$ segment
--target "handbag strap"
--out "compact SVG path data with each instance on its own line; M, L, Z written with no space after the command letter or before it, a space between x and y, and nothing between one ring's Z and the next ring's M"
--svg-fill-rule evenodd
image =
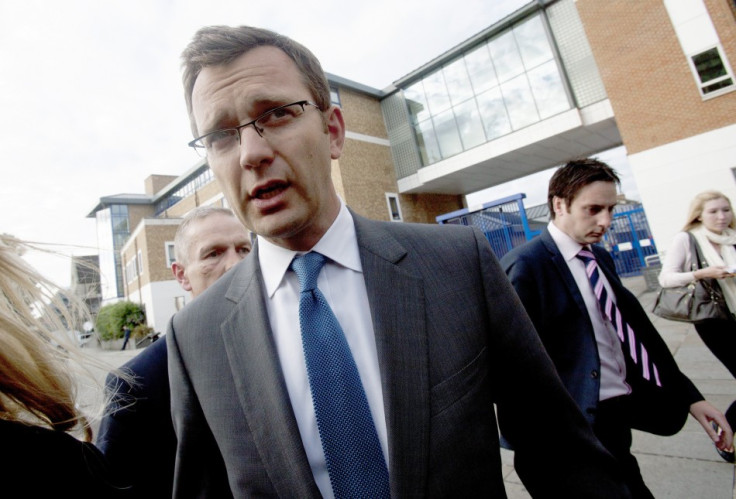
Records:
M690 244L691 262L691 269L694 273L694 271L708 267L708 263L704 259L698 243L693 234L689 230L687 233L689 237Z

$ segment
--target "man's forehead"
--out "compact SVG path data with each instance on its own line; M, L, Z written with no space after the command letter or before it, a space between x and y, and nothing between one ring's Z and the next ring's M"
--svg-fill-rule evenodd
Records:
M248 111L259 104L283 104L284 99L289 100L298 89L293 87L300 86L308 90L301 73L292 59L280 49L270 46L264 46L251 49L227 64L207 66L201 70L195 81L192 92L192 103L194 116L198 124L216 122L225 114L233 112L231 101L233 97L239 98Z
M617 190L614 182L596 181L582 187L574 194L572 204L577 202L588 205L597 205L606 206L617 203Z

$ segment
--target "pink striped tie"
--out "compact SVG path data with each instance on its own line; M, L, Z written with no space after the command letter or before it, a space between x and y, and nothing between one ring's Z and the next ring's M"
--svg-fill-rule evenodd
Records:
M604 318L610 321L616 331L621 342L623 350L628 353L635 365L639 366L642 376L647 380L651 381L652 375L657 386L662 386L659 377L657 367L649 357L646 348L637 339L633 330L623 318L618 308L609 295L600 277L599 269L594 254L584 247L576 256L584 262L587 275L599 304L600 310Z

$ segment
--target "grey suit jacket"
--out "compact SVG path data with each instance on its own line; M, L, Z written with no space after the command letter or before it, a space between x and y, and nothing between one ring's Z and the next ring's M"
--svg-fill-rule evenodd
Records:
M505 498L494 403L506 438L514 445L517 472L534 497L628 497L613 459L596 441L588 425L563 386L532 325L481 232L466 227L400 224L370 221L353 214L373 320L382 381L389 446L391 492L393 497L489 496ZM268 320L256 246L250 255L173 318L167 334L173 418L178 440L175 480L175 497L319 497L286 390Z

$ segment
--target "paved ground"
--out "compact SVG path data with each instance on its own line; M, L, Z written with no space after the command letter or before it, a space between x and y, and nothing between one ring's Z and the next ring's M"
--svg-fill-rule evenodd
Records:
M695 419L690 418L681 432L671 437L660 437L635 431L633 449L641 467L645 481L657 498L680 499L704 498L711 499L736 499L734 491L734 465L724 462L716 452L713 445ZM705 347L691 325L663 320L650 314L653 322L664 338L681 368L692 380L709 401L724 411L736 397L736 382L729 373ZM507 492L510 499L530 498L513 469L513 453L502 449ZM656 293L648 290L643 277L624 279L626 285L638 297L646 310L651 310ZM137 354L140 350L110 351L94 349L96 355L113 365L119 366ZM554 459L554 449L544 450L543 429L540 429L540 459ZM104 380L104 372L99 375Z

